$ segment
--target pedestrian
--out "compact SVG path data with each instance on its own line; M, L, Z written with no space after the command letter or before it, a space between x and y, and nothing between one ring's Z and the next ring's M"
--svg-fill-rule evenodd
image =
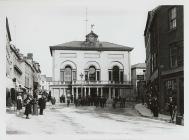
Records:
M55 97L53 97L51 98L52 108L54 108L56 101Z
M29 119L29 113L30 115L32 111L31 110L31 102L32 100L29 94L27 94L27 96L25 100L24 99L25 107L25 111L26 119Z
M32 100L33 110L33 115L38 115L38 109L37 104L38 106L37 96L35 96L35 98L34 96Z
M22 97L20 92L17 97L17 115L20 115L20 110L22 110Z
M48 97L48 101L52 100L51 99L51 91L49 91Z
M154 117L158 117L159 111L159 105L156 95L152 100L152 110Z
M150 112L154 112L152 110L152 98L150 94L148 101L148 108L152 111Z
M71 95L69 93L67 96L67 107L69 107L71 98Z
M169 97L169 106L168 104L169 108L169 112L171 117L170 122L174 123L172 122L174 122L174 118L176 113L176 104L174 102L172 97Z
M113 103L112 104L113 108L116 108L117 98L115 96L113 99Z
M65 103L65 95L62 95L62 102Z
M40 97L38 102L40 110L40 115L43 115L43 111L46 107L46 100L45 95L42 94L42 95L41 99Z

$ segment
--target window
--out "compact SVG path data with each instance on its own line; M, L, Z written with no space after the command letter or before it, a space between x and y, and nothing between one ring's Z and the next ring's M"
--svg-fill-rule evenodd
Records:
M66 66L65 68L64 75L64 81L68 81L68 82L72 81L72 70L70 66Z
M171 68L176 67L177 67L177 48L176 47L172 47L171 49L170 47L170 60Z
M113 69L113 81L118 82L119 80L119 67L118 66L114 66Z
M94 66L91 66L89 69L89 80L91 81L95 81L96 79L96 70Z
M183 56L184 58L184 53L183 55L184 51L183 53L183 47L178 47L178 52L177 50L178 54L178 65L179 67L184 65L183 64L184 62L183 63L184 59Z
M100 71L97 71L97 81L100 81Z
M166 89L168 93L168 95L174 94L172 93L175 92L177 88L177 86L176 79L169 79L171 80L167 80L166 83Z
M172 8L171 8L169 12L169 27L171 31L173 29L176 28L176 7Z

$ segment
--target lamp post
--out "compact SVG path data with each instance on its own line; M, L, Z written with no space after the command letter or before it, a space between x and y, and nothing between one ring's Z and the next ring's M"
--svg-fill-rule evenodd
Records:
M80 74L81 80L81 93L83 96L83 85L82 80L84 75L82 73Z

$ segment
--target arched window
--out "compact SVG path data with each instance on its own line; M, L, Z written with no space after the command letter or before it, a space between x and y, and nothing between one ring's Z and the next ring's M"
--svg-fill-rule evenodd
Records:
M113 69L113 81L118 82L119 80L119 67L118 66L114 66Z
M68 82L72 81L72 70L70 66L66 66L64 72L64 81L68 81Z
M96 68L94 66L90 66L92 67L89 67L89 81L96 81Z

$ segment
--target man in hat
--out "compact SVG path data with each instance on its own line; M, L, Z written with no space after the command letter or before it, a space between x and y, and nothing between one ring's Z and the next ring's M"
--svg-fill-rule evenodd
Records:
M40 110L40 115L43 115L43 110L45 109L46 105L46 100L45 95L42 94L42 95L41 99L40 97L38 102Z

